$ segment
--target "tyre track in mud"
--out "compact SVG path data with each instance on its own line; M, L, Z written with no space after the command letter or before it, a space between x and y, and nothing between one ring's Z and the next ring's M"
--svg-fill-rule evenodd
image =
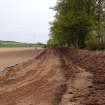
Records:
M43 63L46 57L46 53L49 51L44 51L42 52L36 57L37 58L27 62L28 65L26 65L25 69L24 66L21 64L15 66L11 68L10 66L9 71L7 68L7 72L5 72L3 79L3 81L1 78L2 83L0 85L0 102L3 104L2 100L3 101L4 99L4 102L8 102L5 104L8 105L8 103L12 103L11 102L11 100L15 100L15 98L19 96L21 97L26 92L26 94L29 93L28 91L27 85L30 84L31 87L32 83L31 85L32 80L29 79L32 78L32 74L36 74L36 71L35 69L36 67L40 67L40 64ZM26 88L27 88L25 91L24 89L25 85L26 85L27 87ZM38 76L40 74L38 73L37 73ZM19 90L20 92L20 93L18 92ZM30 71L30 76L29 74ZM25 83L26 80L26 84L25 84ZM25 62L24 64L26 64ZM23 89L23 93L22 91ZM21 73L18 73L19 72ZM24 75L21 75L22 74ZM19 94L21 95L18 95Z
M19 64L15 66L6 69L8 72L5 71L4 76L2 73L0 76L0 100L0 105L105 105L105 104L101 103L101 104L96 101L99 100L104 100L103 96L101 96L101 99L97 99L100 95L98 83L101 82L100 84L102 85L103 81L101 77L100 78L100 73L102 76L102 74L98 67L94 67L98 64L95 58L93 62L93 57L91 58L89 54L83 54L82 56L76 51L71 50L71 49L58 48L56 49L47 49L39 54L37 57L29 61L22 64ZM98 71L92 70L96 68L97 68ZM5 79L1 77L1 76L6 77ZM95 66L90 66L92 65L91 62ZM103 91L102 95L105 93ZM95 79L94 75L95 76L97 77ZM104 86L100 88L104 88ZM98 90L95 89L98 88ZM86 57L87 59L84 58Z
M27 67L23 68L22 67L17 69L16 70L15 72L12 70L18 66L15 66L7 72L11 71L11 73L7 76L6 74L3 76L9 77L0 81L2 81L0 84L0 105L2 104L3 105L52 105L52 104L54 97L55 91L59 84L61 84L63 80L64 82L63 75L60 71L61 67L61 66L59 58L54 51L55 50L47 50L47 51L36 59L36 60L34 59Z
M59 49L61 50L57 52L61 55L60 56L61 60L63 69L63 71L62 71L64 75L65 81L63 84L64 85L59 86L56 93L56 96L54 105L85 105L81 103L84 101L84 97L88 96L90 94L89 91L89 87L93 86L92 85L92 77L93 75L88 71L87 71L79 66L75 65L69 57L69 55L68 57L64 51L67 49L63 50L65 49Z
M97 52L84 51L80 50L74 51L76 50L72 51L74 50L71 51L69 50L66 52L72 55L72 57L71 58L73 62L74 63L79 66L85 69L87 70L85 71L89 71L93 76L92 79L92 83L93 85L89 87L89 94L88 96L84 96L84 101L81 103L84 105L105 105L105 54L104 52L100 52L96 53Z

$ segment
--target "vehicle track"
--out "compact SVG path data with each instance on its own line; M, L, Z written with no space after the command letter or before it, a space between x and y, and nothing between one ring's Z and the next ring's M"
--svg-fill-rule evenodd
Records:
M56 88L60 84L62 83L63 79L63 77L60 71L61 65L59 59L58 61L59 57L57 57L54 51L55 50L46 50L46 52L42 54L43 55L37 57L37 59L32 60L32 62L24 68L20 67L20 69L18 64L18 69L14 70L17 66L17 65L10 69L4 76L5 79L2 79L1 77L0 90L0 104L5 105L42 105L52 105L52 103L54 96ZM9 75L6 75L8 74L9 72Z
M93 75L92 78L92 86L89 86L89 94L85 96L84 97L84 101L82 101L82 104L85 105L105 105L105 53L103 52L98 52L98 53L90 51L76 50L78 51L74 50L69 50L65 53L68 55L73 55L71 56L70 57L73 63L76 63L74 64L83 68L87 71L88 71Z
M84 105L82 104L81 104L83 100L84 102L84 96L89 95L89 89L88 87L92 86L92 74L79 66L75 65L69 57L69 56L66 55L65 50L67 49L59 49L58 52L60 56L62 64L63 69L61 70L64 70L60 72L63 72L65 80L66 81L62 84L64 85L59 86L56 93L56 96L54 105Z
M87 52L83 51L83 52L75 50L63 48L57 48L53 49L47 49L43 51L37 56L33 59L29 61L14 66L6 69L3 73L0 74L0 105L105 105L104 100L105 99L104 94L105 93L104 82L105 79L103 73L104 75L104 68L105 64L104 59L105 57L97 55L91 54L91 52ZM101 64L99 61L97 61L101 59L102 60ZM98 97L100 96L101 98Z

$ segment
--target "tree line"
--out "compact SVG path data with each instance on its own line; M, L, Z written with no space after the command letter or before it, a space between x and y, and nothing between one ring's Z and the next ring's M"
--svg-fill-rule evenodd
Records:
M100 48L98 49L105 48L105 0L57 0L57 3L55 7L51 9L54 9L52 10L56 11L55 18L53 22L51 22L50 34L50 38L48 42L48 45L51 46L71 46L79 48L91 48L95 49Z

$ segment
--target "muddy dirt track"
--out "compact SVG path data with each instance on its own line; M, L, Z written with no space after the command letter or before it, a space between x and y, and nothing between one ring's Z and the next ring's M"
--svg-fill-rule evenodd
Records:
M33 59L23 63L10 67L6 68L3 72L0 73L0 105L105 105L105 54L101 53L98 54L93 52L78 50L67 49L63 48L58 48L60 49L49 49L41 50L36 57L33 58Z

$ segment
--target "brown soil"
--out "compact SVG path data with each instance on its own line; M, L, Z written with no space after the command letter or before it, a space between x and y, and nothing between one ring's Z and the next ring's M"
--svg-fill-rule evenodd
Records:
M23 62L33 58L35 56L37 56L38 51L37 51L33 48L0 48L0 70L4 69L5 67L15 65L15 64Z
M101 53L97 53L88 51L78 50L74 50L62 48L58 48L60 49L48 49L37 51L36 55L33 59L29 60L26 62L21 63L11 67L6 68L4 71L0 72L0 105L105 105L105 58L105 54Z

